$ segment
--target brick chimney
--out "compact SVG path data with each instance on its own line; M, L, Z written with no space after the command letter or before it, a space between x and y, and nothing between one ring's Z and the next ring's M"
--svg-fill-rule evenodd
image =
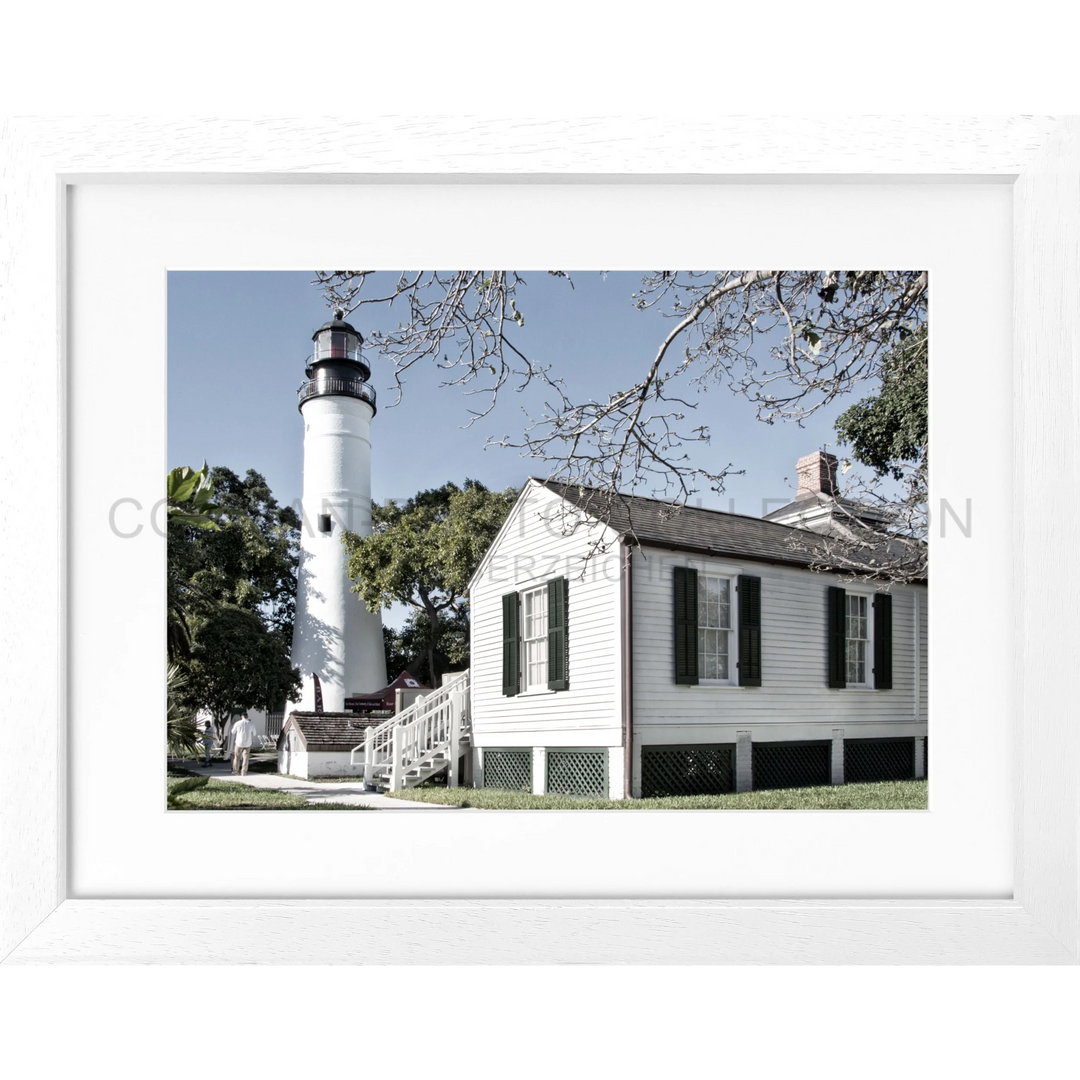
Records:
M797 463L798 485L796 500L810 497L820 493L826 495L835 497L837 493L836 475L837 459L834 455L820 451L816 451L799 459Z

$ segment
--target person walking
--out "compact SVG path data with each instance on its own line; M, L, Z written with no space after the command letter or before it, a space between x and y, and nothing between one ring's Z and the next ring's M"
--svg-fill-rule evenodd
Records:
M201 739L205 752L205 767L209 767L211 764L212 751L215 739L212 720L206 720Z
M251 749L255 735L255 728L249 719L246 712L241 713L239 721L233 725L231 736L233 746L232 763L232 774L246 775L248 768Z

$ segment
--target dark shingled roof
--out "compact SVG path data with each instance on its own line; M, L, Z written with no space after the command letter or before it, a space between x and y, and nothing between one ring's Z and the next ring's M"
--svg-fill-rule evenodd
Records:
M604 520L620 535L630 537L645 545L767 562L821 568L828 551L828 539L807 530L748 516L688 505L680 507L671 502L638 495L620 495L611 501L609 514L606 493L599 489L578 487L535 478L541 484L597 519Z
M349 712L309 712L293 711L288 718L299 730L307 750L321 752L350 751L363 742L366 729L384 723L385 717L367 717ZM288 726L287 720L278 739L279 749Z

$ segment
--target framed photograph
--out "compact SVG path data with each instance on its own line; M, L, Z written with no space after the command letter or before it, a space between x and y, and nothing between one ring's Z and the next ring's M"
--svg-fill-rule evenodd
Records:
M6 962L549 963L1072 963L1078 954L1077 737L1069 723L1076 620L1059 603L1077 585L1064 540L1074 512L1054 483L1076 463L1071 389L1078 336L1080 123L1072 119L722 119L698 126L638 120L515 126L396 120L346 124L12 122L5 141L4 354L27 358L23 391L4 431L9 575L4 580L9 749L4 761L2 943ZM344 439L363 420L373 457L348 486L385 501L378 470L425 447L450 478L474 468L445 423L376 406L371 346L394 331L358 321L357 264L389 278L406 267L517 266L538 285L513 296L528 321L550 270L568 266L606 334L598 282L642 281L643 266L689 267L684 296L715 266L799 266L827 294L832 264L921 280L931 317L906 328L932 350L929 577L909 574L889 590L837 584L820 598L822 687L795 712L767 699L779 654L752 612L785 621L777 597L798 594L818 555L767 546L833 506L836 465L814 432L789 503L754 510L736 537L729 513L689 506L694 527L659 513L652 534L641 502L607 509L617 574L592 597L559 568L537 577L499 537L472 571L472 666L429 660L399 677L430 682L427 710L383 662L350 684L316 646L326 588L319 562L350 526L327 499L337 458L316 447L312 424ZM233 750L250 741L239 712L267 745L265 772L290 783L360 780L407 805L431 773L448 801L467 786L618 801L716 797L709 808L585 814L565 809L478 813L184 814L204 766L188 761L171 781L161 768L166 632L165 522L175 511L197 530L190 490L170 503L160 478L177 465L165 437L182 445L278 447L304 466L293 655L307 649L294 704L275 718L270 691L221 699ZM586 609L610 626L615 671L641 672L653 659L686 722L673 728L623 707L634 728L583 723L571 733L521 724L589 685L565 629ZM260 339L258 302L185 308L180 282L199 282L220 301L238 274L265 283L319 272L340 309L320 324L298 310ZM925 809L878 808L725 811L721 801L814 782L826 791L885 770L916 786ZM516 481L506 523L543 500L582 503L587 486L578 474L569 489ZM275 413L278 356L302 352L299 416ZM647 612L646 569L618 552L631 531L655 547L657 614ZM704 723L693 710L757 694L763 716ZM788 322L809 363L820 348L816 328ZM185 319L203 334L181 363ZM789 310L779 272L771 272L779 319ZM797 627L784 644L794 666L803 647ZM632 693L636 675L613 683L613 701ZM432 744L409 750L420 719ZM935 757L926 803L927 730ZM619 579L620 557L639 578Z

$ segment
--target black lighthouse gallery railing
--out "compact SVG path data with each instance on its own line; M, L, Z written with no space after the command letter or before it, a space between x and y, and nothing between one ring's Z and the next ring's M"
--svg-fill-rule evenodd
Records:
M376 403L376 392L370 384L359 378L324 375L304 382L298 392L299 401L301 405L308 399L318 396L352 396L368 402L374 410Z

